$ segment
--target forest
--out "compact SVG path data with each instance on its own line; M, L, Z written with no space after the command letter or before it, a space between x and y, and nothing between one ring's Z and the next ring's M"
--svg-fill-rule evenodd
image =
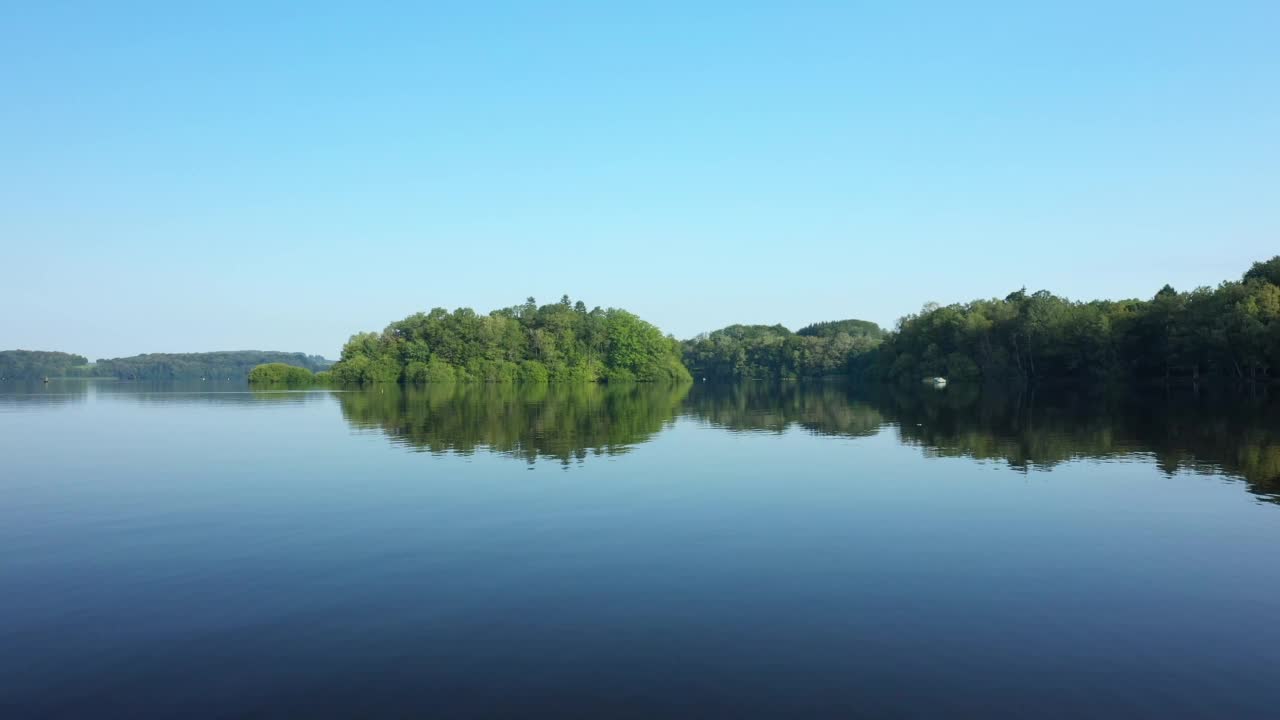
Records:
M438 308L391 323L381 332L358 333L347 342L332 370L332 379L338 383L559 382L636 381L688 381L691 377L681 361L678 342L633 314L621 309L587 309L582 301L573 302L565 295L559 302L540 306L531 297L522 305L496 310L484 316L467 307L451 311Z
M1166 285L1148 300L1077 302L1042 291L1029 294L1023 289L1001 298L943 306L927 305L922 312L903 318L876 351L877 377L911 381L930 375L962 380L1039 380L1043 379L1192 381L1212 377L1251 381L1270 381L1280 361L1280 258L1254 264L1239 280L1182 292Z

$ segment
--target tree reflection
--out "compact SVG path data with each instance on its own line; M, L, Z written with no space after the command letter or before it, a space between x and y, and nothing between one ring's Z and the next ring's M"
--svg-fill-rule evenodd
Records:
M88 396L88 385L85 381L56 379L46 383L39 380L28 380L7 380L0 383L0 411L6 407L33 406L54 406L84 403Z
M1271 398L1227 392L1212 393L1075 390L1013 392L954 387L940 393L932 390L883 392L879 396L879 407L896 423L901 442L922 447L928 454L1003 461L1020 470L1047 469L1074 459L1116 460L1149 456L1167 475L1181 471L1234 476L1246 480L1249 490L1274 502L1280 494L1280 410Z
M886 421L880 411L865 398L860 398L854 388L840 383L796 383L744 382L731 384L698 384L690 394L684 411L712 425L733 431L761 431L779 433L794 425L816 434L861 437L877 434Z
M698 385L554 385L444 384L415 389L392 386L336 394L346 420L354 426L377 430L416 450L470 454L485 450L531 461L543 456L567 463L594 455L616 455L646 441L674 423L677 414L727 431L781 433L792 428L819 435L861 438L891 429L903 444L921 448L926 455L1002 462L1024 472L1047 470L1074 459L1153 461L1165 473L1187 472L1220 474L1245 480L1249 490L1271 501L1280 498L1280 414L1273 399L1233 394L1151 393L1103 391L1017 391L956 385L941 391L930 388L855 388L836 383L743 383Z
M461 383L430 385L423 387L379 386L367 390L336 393L345 419L355 427L380 430L398 443L427 452L469 454L484 449L533 462L540 457L557 459L566 464L595 455L619 455L648 440L673 422L689 386L661 384L544 384L522 385Z
M1246 480L1249 490L1271 501L1280 501L1280 411L1274 398L1230 392L1144 392L1099 388L1083 390L1021 390L956 384L940 391L930 387L851 387L826 383L743 383L694 387L686 403L685 412L713 426L733 431L782 432L794 426L815 434L857 437L877 434L884 426L893 426L901 443L921 448L926 455L1003 462L1020 471L1047 470L1074 459L1113 460L1149 458L1168 475L1181 471L1232 476Z

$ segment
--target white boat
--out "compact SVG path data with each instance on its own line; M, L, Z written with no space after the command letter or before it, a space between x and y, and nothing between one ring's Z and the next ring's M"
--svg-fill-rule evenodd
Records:
M925 378L923 382L934 385L936 387L941 387L946 386L947 382L946 377L934 377L930 378Z

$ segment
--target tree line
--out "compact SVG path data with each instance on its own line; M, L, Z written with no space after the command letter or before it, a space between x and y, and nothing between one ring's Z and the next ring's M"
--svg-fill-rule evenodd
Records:
M751 379L789 380L846 375L862 376L868 372L872 351L882 342L885 333L876 323L860 320L844 320L812 324L794 332L781 325L733 325L682 343L683 360L695 377L718 380Z
M1254 264L1239 280L1180 293L1167 285L1149 299L1074 301L1043 291L1018 290L1003 297L942 306L931 303L887 332L872 322L853 319L811 324L794 332L781 325L733 325L680 343L626 310L593 308L568 298L541 307L530 297L525 303L481 315L468 308L418 313L388 325L382 332L358 333L345 344L340 360L321 379L346 384L372 383L682 381L695 377L718 380L760 379L783 380L839 376L878 381L915 381L939 375L954 380L1015 381L1057 380L1192 381L1210 377L1259 382L1274 380L1280 361L1280 258ZM323 358L296 353L244 352L133 356L87 364L81 355L8 350L0 354L0 376L17 378L62 375L110 376L124 379L243 378L258 364L284 363L317 372L329 366Z
M814 324L793 333L781 325L733 325L682 343L684 361L695 376L713 379L797 379L841 375L863 380L918 382L921 378L940 376L955 380L1013 381L1062 380L1103 381L1194 381L1209 377L1269 382L1280 367L1280 258L1254 264L1240 279L1181 293L1167 285L1149 299L1074 301L1043 291L1018 290L1001 299L978 300L944 306L930 303L919 313L902 318L893 331L883 332L872 322L853 320Z
M271 363L281 363L306 369L313 372L327 369L332 363L321 356L296 353L255 350L188 353L145 354L121 358L101 359L91 364L84 356L60 352L12 350L0 352L0 379L40 379L44 377L99 377L126 380L244 379L255 366Z
M332 380L341 383L384 383L515 382L686 381L691 377L679 358L679 343L635 315L620 309L587 309L583 301L572 302L566 294L559 302L540 306L531 297L522 305L499 309L484 316L467 307L451 311L438 308L391 323L381 333L369 332L354 335L344 346L340 359L332 368Z
M1206 376L1253 381L1271 380L1280 360L1280 260L1280 256L1253 265L1240 279L1181 293L1167 285L1148 300L1076 302L1042 291L1029 294L1023 289L1001 298L945 306L929 305L921 312L904 318L877 349L876 367L880 377L892 380L912 380L935 375L958 379L1197 380Z

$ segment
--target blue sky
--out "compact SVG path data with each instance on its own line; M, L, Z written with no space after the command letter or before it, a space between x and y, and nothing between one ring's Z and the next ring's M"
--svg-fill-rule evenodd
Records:
M1280 252L1280 2L860 3L209 3L39 3L0 6L0 260L4 285L0 348L62 349L100 358L144 352L251 348L297 350L334 356L349 335L433 306L491 308L569 295L593 305L626 307L681 338L736 322L789 325L854 316L888 324L925 304L1003 295L1024 285L1077 298L1151 296L1165 281L1183 289L1238 277L1251 262Z

